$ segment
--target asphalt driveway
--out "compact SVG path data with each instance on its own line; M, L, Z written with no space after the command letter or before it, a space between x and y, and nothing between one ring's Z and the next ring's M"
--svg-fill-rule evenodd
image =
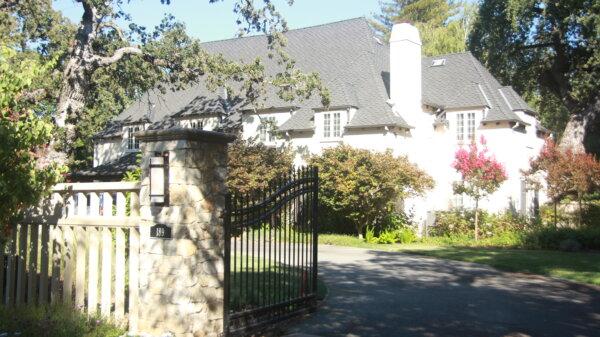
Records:
M600 336L600 288L550 278L503 272L483 265L421 257L411 255L342 247L320 246L320 273L328 287L328 295L322 306L315 313L291 327L288 333L298 333L322 336L501 336Z

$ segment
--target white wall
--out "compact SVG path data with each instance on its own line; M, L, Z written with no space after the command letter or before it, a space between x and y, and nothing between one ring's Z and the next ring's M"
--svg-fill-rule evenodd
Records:
M123 155L125 148L123 142L123 138L112 138L108 139L101 139L94 141L94 152L93 165L94 167L98 166L107 162L113 161L117 159Z
M253 113L244 113L242 117L242 137L245 139L255 138L258 142L258 128L269 119L274 119L274 123L276 128L280 126L284 123L291 117L292 113L290 110L280 110L276 111ZM278 146L284 143L284 139L279 136L271 141L266 142L267 145Z

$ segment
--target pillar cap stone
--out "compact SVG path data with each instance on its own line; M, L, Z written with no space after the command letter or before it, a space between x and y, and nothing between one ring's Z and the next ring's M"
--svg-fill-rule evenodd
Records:
M228 143L232 142L237 138L235 135L227 133L179 127L174 128L150 130L141 131L134 134L136 138L143 142L167 141L170 140L182 140L202 142L213 143Z

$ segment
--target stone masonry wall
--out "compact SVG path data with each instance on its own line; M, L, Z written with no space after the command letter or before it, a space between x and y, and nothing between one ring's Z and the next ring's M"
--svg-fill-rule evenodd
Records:
M167 333L184 337L216 336L223 332L223 231L222 214L224 203L227 156L226 145L233 137L206 131L188 130L147 131L140 134L143 176L140 195L142 225L140 231L141 250L140 255L140 306L139 331L157 335ZM149 199L149 159L155 152L169 151L169 205L165 207L151 206ZM150 227L155 224L164 224L172 228L173 239L150 239Z

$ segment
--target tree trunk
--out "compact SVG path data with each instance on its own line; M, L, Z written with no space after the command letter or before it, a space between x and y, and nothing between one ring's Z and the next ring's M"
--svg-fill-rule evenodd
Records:
M581 227L582 225L582 213L583 209L582 204L582 196L580 195L578 195L578 209L579 207L578 216L578 226Z
M362 240L364 238L363 235L364 225L356 225L356 227L358 238Z
M557 201L555 200L553 204L554 204L554 225L556 229L557 226Z
M475 202L475 241L478 241L479 237L478 218L478 199L476 199Z
M81 59L71 57L63 73L63 79L57 107L55 122L57 126L64 129L65 135L63 149L66 153L71 154L73 149L71 144L74 144L76 136L75 125L82 116L85 105L86 94L89 88L89 75L87 67Z
M571 115L560 140L559 147L564 150L571 148L575 152L598 152L600 145L598 142L597 136L600 131L598 124L600 113L600 95L580 114L573 114Z

